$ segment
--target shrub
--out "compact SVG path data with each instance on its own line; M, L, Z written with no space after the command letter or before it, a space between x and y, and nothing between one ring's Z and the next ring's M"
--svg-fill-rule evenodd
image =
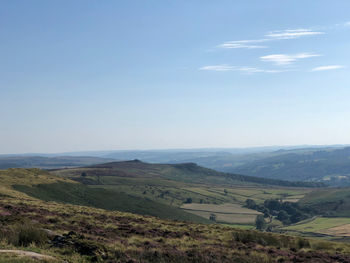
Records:
M297 246L299 249L306 248L310 248L310 244L308 240L307 239L299 238L297 242Z
M25 224L15 226L8 232L9 236L8 234L7 240L11 243L16 246L28 246L33 243L37 245L41 245L45 243L47 240L47 234L42 230L29 223L23 223Z

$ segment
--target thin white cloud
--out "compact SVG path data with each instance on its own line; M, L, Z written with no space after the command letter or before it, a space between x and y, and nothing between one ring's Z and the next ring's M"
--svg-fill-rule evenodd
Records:
M214 65L212 66L206 66L199 68L199 70L212 71L237 71L243 73L249 74L260 73L276 73L285 72L281 70L269 70L261 69L253 67L241 67L226 65Z
M261 39L259 40L248 40L230 41L226 42L218 46L218 47L222 48L233 49L242 48L251 49L264 48L268 48L265 46L256 44L268 41L267 39Z
M313 68L311 71L315 72L318 71L323 71L332 70L341 69L345 67L346 66L340 65L330 65L326 66L322 66Z
M348 23L347 21L344 25L347 27L350 27L350 21Z
M311 29L292 29L294 30L289 30L275 31L271 32L265 36L269 38L278 40L285 39L294 39L307 36L311 36L325 34L324 32L309 30Z
M287 65L297 61L298 60L308 58L322 56L318 54L308 53L300 53L298 54L294 54L290 55L286 54L276 54L268 55L260 57L261 60L265 62L270 62L274 63L278 65Z
M319 31L314 31L310 29L290 29L288 30L273 31L265 35L265 38L252 40L244 40L230 41L224 42L224 43L217 46L217 47L221 48L230 49L236 49L241 48L250 49L267 48L267 46L259 44L265 42L269 42L279 40L294 39L308 36L312 36L324 34L326 33Z
M214 65L212 66L206 66L199 68L199 70L214 71L231 71L235 68L234 67L226 65Z
M221 48L232 49L244 48L247 49L252 49L267 48L267 46L257 45L251 45L239 43L229 42L227 42L217 46Z

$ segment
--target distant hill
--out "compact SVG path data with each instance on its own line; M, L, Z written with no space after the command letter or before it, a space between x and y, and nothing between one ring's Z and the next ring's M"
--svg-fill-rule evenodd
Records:
M291 182L280 180L255 177L221 172L199 166L194 163L172 164L153 164L142 162L138 160L132 160L134 161L113 162L78 168L76 169L66 169L54 172L62 175L71 176L79 176L84 172L90 176L116 177L141 179L162 180L168 180L186 183L225 185L249 184L272 185L294 187L320 187L325 186L321 183L306 182ZM80 178L77 180L84 180L84 178ZM111 180L107 178L106 180Z
M115 159L107 158L93 157L79 156L81 157L76 156L72 157L72 156L45 157L40 156L9 156L5 157L0 157L0 169L17 168L34 168L51 169L56 168L75 167L84 166L112 161Z
M350 185L350 147L339 149L326 149L312 150L297 152L281 151L278 155L270 157L254 160L228 170L232 172L246 174L252 176L285 180L296 181L309 181L324 182L331 185L340 186Z

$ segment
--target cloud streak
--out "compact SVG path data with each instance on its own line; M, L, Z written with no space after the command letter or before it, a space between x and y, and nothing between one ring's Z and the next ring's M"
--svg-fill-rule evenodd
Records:
M224 43L217 46L217 47L221 48L230 49L236 49L241 48L248 49L252 49L267 48L267 46L266 45L262 45L259 43L264 43L273 41L282 40L295 39L303 37L319 35L325 34L324 32L311 30L312 29L289 29L287 30L282 30L269 32L269 33L265 35L265 38L252 40L241 40L224 42ZM349 21L349 25L350 27L350 23Z
M226 42L218 46L218 47L222 48L233 49L239 48L254 49L263 48L267 48L267 46L259 45L257 44L260 43L268 41L267 39L261 39L259 40L248 40L230 41Z
M333 70L345 68L345 66L341 65L327 65L329 66L324 66L316 67L311 70L312 72L323 71Z
M292 29L294 30L289 30L275 31L268 33L270 34L264 35L267 37L272 39L270 40L277 40L294 39L302 37L319 35L324 34L326 34L324 32L309 30L311 29Z
M260 57L261 61L267 62L271 62L277 65L287 65L302 59L308 58L322 56L318 54L308 53L300 53L298 54L294 54L290 55L286 54L273 54Z
M220 71L224 72L231 71L237 71L243 73L249 74L260 73L277 73L284 72L281 70L269 70L261 69L253 67L241 67L226 65L214 65L210 66L206 66L199 68L199 70L204 71Z

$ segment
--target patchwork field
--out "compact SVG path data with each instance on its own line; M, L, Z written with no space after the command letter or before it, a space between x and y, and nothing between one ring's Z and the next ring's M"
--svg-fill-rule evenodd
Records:
M282 228L285 230L302 233L313 233L326 235L338 237L350 237L350 218L331 218L320 217L310 220L306 220L297 224Z
M180 207L188 212L189 212L202 217L208 219L214 214L216 218L216 222L224 223L239 224L252 224L255 222L256 216L261 213L254 210L245 208L238 204L227 203L219 205L211 204L199 204L194 203L190 204L185 204Z

